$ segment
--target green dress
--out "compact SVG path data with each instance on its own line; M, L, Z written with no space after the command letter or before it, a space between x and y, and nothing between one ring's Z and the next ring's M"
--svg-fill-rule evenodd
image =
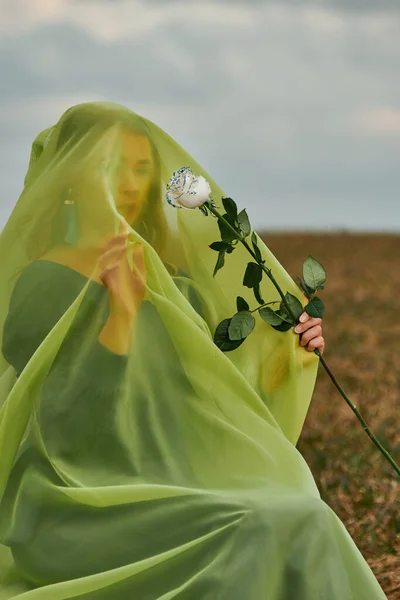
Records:
M21 445L0 508L0 538L14 563L0 592L0 598L106 600L266 600L270 598L282 600L383 600L385 596L341 522L322 500L260 478L257 485L249 474L249 488L242 484L247 478L238 464L238 485L223 483L224 461L222 453L214 453L215 485L205 490L201 470L195 466L223 440L217 422L198 415L203 438L196 429L196 421L192 419L194 439L199 439L197 460L186 454L181 427L191 419L190 398L196 396L155 306L146 300L141 304L135 337L137 366L127 371L128 356L111 353L94 337L87 343L87 330L100 332L108 316L108 297L104 287L93 281L47 375L24 441ZM25 269L14 289L4 330L3 354L19 376L29 359L84 286L86 278L70 268L45 260L35 262ZM71 376L70 356L81 350L84 343L87 347L78 372ZM165 450L171 446L182 457L178 464ZM152 364L151 386L141 372ZM163 356L157 357L157 340L162 340ZM190 297L197 310L201 312L198 296ZM227 473L227 479L235 483L235 473ZM212 478L212 463L208 462L209 482Z

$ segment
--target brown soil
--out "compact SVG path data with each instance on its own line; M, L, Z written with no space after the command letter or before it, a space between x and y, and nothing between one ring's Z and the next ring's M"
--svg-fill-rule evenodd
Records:
M323 356L344 390L360 411L371 429L399 465L400 462L400 235L332 233L315 234L293 233L278 234L265 232L262 236L268 246L293 278L302 274L302 264L310 253L328 270L325 291L318 292L326 307L323 323L323 333L327 347ZM353 413L332 383L321 364L313 398L298 447L312 470L322 497L342 520L385 591L389 600L400 600L400 480L391 466L370 440Z

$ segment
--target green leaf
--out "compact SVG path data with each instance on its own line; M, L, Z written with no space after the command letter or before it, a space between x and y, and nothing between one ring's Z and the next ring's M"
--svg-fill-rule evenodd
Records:
M246 237L250 234L251 230L251 227L248 216L245 209L244 209L238 214L238 218L239 226L241 230L244 237Z
M254 295L259 304L264 304L264 301L262 297L261 296L260 288L260 284L256 284L253 289Z
M237 239L237 237L226 224L225 222L218 219L218 226L220 231L221 239L225 242L230 242L233 240ZM233 227L233 228L239 235L240 232L234 218L226 213L221 216Z
M261 282L263 273L261 266L258 264L250 261L247 265L243 281L243 283L246 287L253 288Z
M281 316L278 315L277 312L273 311L270 307L263 307L258 310L258 312L262 319L267 323L271 325L279 325L283 323Z
M272 327L278 331L284 332L289 330L294 324L295 326L295 322L293 322L291 317L282 301L280 304L280 308L275 312L284 319L286 320L279 325L271 325ZM288 321L290 322L285 322Z
M326 272L323 266L315 259L310 255L309 255L303 264L303 275L305 283L314 291L325 282L327 277Z
M266 262L262 260L262 257L261 252L257 244L257 238L255 232L253 231L251 238L252 243L254 252L257 258L260 262Z
M214 336L214 342L221 351L226 352L234 350L238 347L244 342L246 338L239 340L230 340L229 337L228 330L230 323L232 319L228 318L219 323L215 331Z
M289 319L291 318L289 313L288 312L284 303L283 300L281 300L279 308L277 312L282 315L284 319Z
M227 242L217 241L209 245L210 248L216 251L227 251L232 247Z
M229 325L228 330L229 339L234 341L243 339L247 337L251 333L254 328L255 324L255 318L249 311L245 310L246 311L240 311L233 316Z
M293 314L294 314L295 319L297 320L304 311L303 307L299 299L290 293L288 291L285 295L285 297ZM291 321L291 316L290 319Z
M293 325L289 323L284 322L283 321L281 325L275 325L277 326L272 325L270 326L274 329L278 331L283 332L287 331L292 328Z
M236 300L237 309L238 311L249 310L249 306L245 299L239 296L238 296Z
M214 269L213 276L214 277L219 269L220 269L224 266L225 260L225 251L223 250L222 249L219 253L217 261Z
M236 203L231 198L227 197L228 198L222 198L222 202L225 210L228 215L234 219L232 220L237 220L238 215Z
M307 285L301 277L297 275L296 277L297 277L300 283L300 286L302 290L309 300L312 295L313 295L314 291L312 288Z
M324 314L324 305L323 301L319 298L318 297L314 297L304 308L308 315L315 318L322 318Z

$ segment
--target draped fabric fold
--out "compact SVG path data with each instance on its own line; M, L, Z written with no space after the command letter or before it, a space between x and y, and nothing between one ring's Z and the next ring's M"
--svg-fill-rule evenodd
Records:
M225 267L213 277L216 254L208 245L220 238L216 219L197 210L178 209L165 202L165 187L174 171L186 165L209 180L217 205L225 194L207 172L174 140L150 121L117 104L100 102L74 106L34 141L24 188L0 238L0 600L57 600L73 598L88 600L237 600L385 599L383 591L340 519L321 499L312 474L296 447L313 393L319 359L299 345L294 331L277 332L258 317L255 330L237 350L223 354L212 341L219 321L234 314L238 295L254 306L252 292L241 284L249 254L240 245L227 257ZM280 286L304 301L301 291L260 237L259 247ZM267 277L260 284L265 301L280 299ZM115 244L122 228L128 235L123 253ZM140 284L144 293L137 301Z

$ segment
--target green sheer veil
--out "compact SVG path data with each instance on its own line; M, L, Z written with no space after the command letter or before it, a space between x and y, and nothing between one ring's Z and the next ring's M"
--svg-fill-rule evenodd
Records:
M24 189L1 235L0 242L1 268L0 328L6 318L10 296L20 273L30 263L41 258L53 248L64 247L68 241L94 247L117 230L122 215L118 212L118 165L122 153L120 139L124 131L131 131L149 140L150 154L154 163L153 178L142 220L132 225L132 239L142 241L145 245L148 298L157 308L181 359L190 380L202 380L211 388L227 385L245 390L242 402L249 405L295 445L298 440L309 405L316 378L318 358L298 345L298 337L291 330L285 334L275 331L260 319L251 337L237 350L223 355L212 343L212 336L218 323L235 312L236 295L240 295L252 304L252 292L242 285L242 275L249 258L244 248L238 247L223 269L213 278L215 254L208 246L219 237L216 219L202 215L201 211L176 209L165 202L165 186L174 171L183 166L190 166L196 174L203 174L211 184L213 197L219 205L224 192L201 166L167 134L154 124L123 107L112 103L97 102L78 105L67 110L56 125L40 133L34 141ZM259 240L263 255L281 287L297 296L304 303L305 298L295 283L264 243ZM186 285L192 286L201 297L204 314L200 317L174 283L171 274L182 268ZM52 331L36 359L51 345L57 346L69 329L66 324L61 332ZM266 277L261 290L264 298L275 301L279 295ZM0 356L0 373L3 379L10 378L10 366ZM81 219L91 223L79 232L79 204L85 205ZM71 320L79 301L68 314ZM236 198L238 205L244 207L244 199ZM73 356L74 361L79 364L79 356ZM72 194L72 205L66 199Z
M187 166L209 181L217 207L226 194L203 168L167 134L150 121L115 103L93 102L72 107L35 139L22 193L0 237L0 598L43 599L207 599L222 598L254 600L296 597L278 594L274 577L265 576L266 564L274 564L276 574L303 557L303 545L290 551L280 540L291 539L312 507L319 524L305 529L305 543L311 548L324 520L335 553L340 539L343 554L327 557L327 570L321 569L321 587L329 573L338 595L325 598L352 597L349 590L362 589L360 597L382 598L374 578L339 521L321 502L312 474L296 447L313 393L319 358L300 346L294 331L277 332L258 317L254 332L238 349L223 354L212 341L218 323L235 313L237 295L254 305L252 291L241 284L249 254L240 245L227 257L225 267L213 277L216 254L208 245L220 238L216 219L197 210L176 209L165 201L165 188L175 170ZM123 352L114 350L109 293L100 274L104 245L126 222L129 231L128 250L131 271L140 275L134 249L143 244L145 294L130 325L118 333L128 339ZM236 544L242 548L240 558L254 564L247 541L264 543L258 533L267 523L272 555L256 550L259 579L251 576L243 593L237 577ZM305 301L303 294L260 237L257 244L282 289ZM266 277L260 287L264 301L279 300L278 293ZM226 594L216 595L219 564L222 570ZM262 513L263 527L242 516ZM346 560L356 579L343 577ZM295 568L306 575L314 568L310 564ZM234 198L240 208L246 208L246 198ZM320 597L304 594L296 599ZM270 501L270 512L262 512Z

